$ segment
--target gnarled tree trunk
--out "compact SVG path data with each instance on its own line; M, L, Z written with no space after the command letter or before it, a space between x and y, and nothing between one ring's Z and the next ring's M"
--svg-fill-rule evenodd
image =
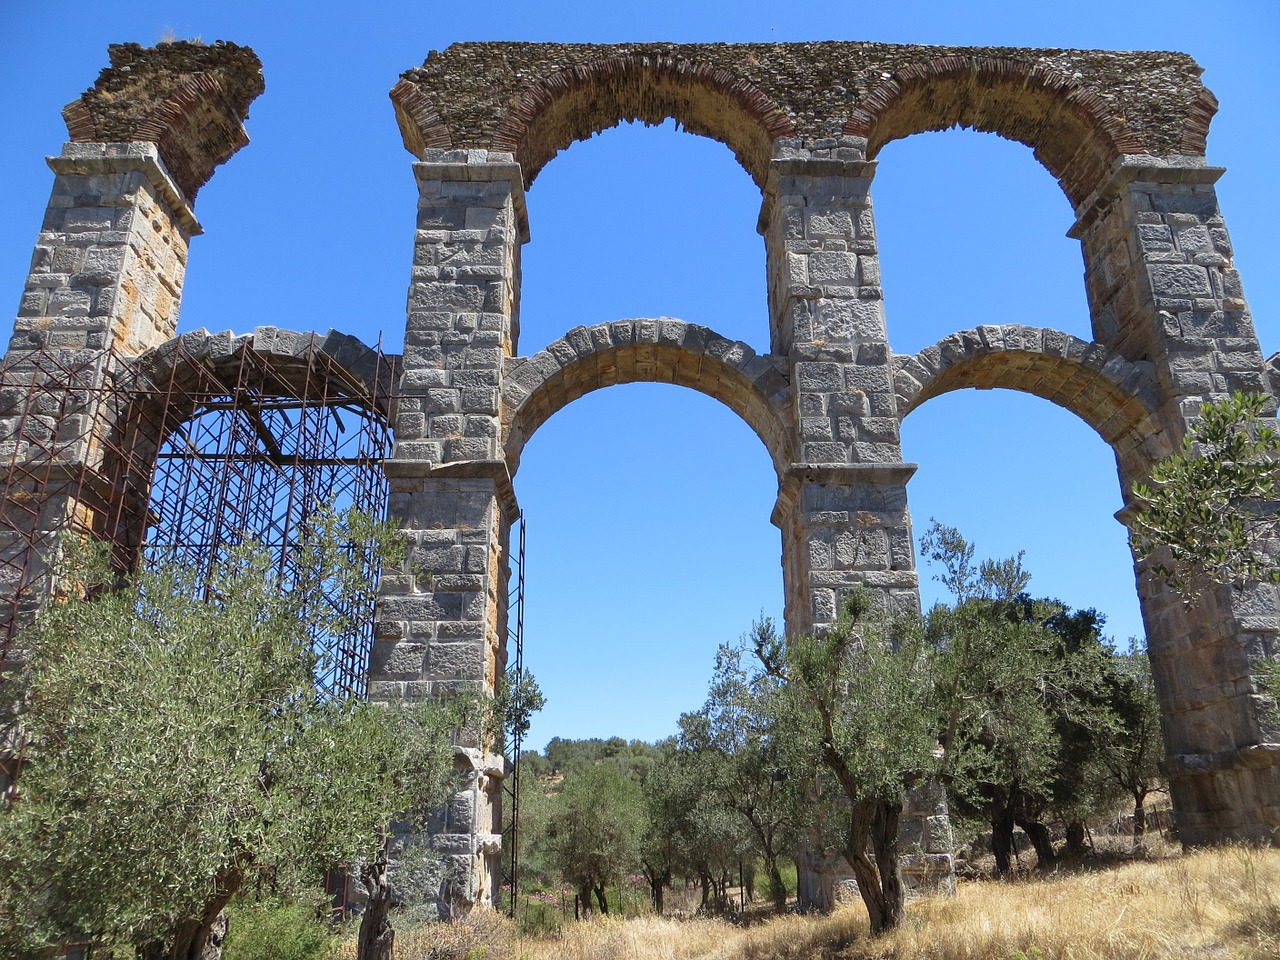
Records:
M1132 849L1134 853L1142 852L1145 848L1144 840L1146 829L1145 802L1146 790L1134 791L1134 798L1135 802L1133 820Z
M778 915L786 912L787 892L776 857L768 862L767 867L772 894L774 910Z
M892 800L879 799L877 803L871 826L871 840L879 874L885 912L886 930L896 927L903 921L904 913L905 892L901 874L898 841L902 801L899 797Z
M1086 840L1086 825L1080 821L1074 821L1067 824L1065 829L1066 853L1071 856L1082 857L1087 853Z
M360 876L367 893L367 904L359 928L357 947L358 960L394 960L394 948L395 932L389 918L389 912L392 900L392 891L388 870L388 858L384 848L373 859L362 867Z
M1011 806L997 808L993 816L991 825L992 829L991 845L996 864L996 872L999 877L1009 876L1012 868L1014 819Z
M1048 829L1045 825L1037 820L1030 819L1020 820L1018 824L1030 839L1037 854L1037 865L1041 868L1051 867L1056 861L1056 855Z
M139 960L220 960L228 928L228 922L225 908L243 883L243 876L239 869L228 868L217 877L216 888L221 892L205 905L203 913L199 918L184 921L174 930L172 941L152 940L135 944L135 953Z
M860 894L868 913L872 936L896 928L904 917L904 892L898 860L897 832L902 802L863 797L853 805L844 853L853 870Z

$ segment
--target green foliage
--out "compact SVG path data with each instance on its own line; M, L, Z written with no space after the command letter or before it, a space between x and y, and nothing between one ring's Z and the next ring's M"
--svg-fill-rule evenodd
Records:
M934 770L939 689L932 661L934 655L915 619L889 617L885 611L874 609L872 596L861 586L848 595L840 618L820 633L783 640L768 622L757 623L754 632L755 651L768 673L783 683L789 711L798 721L789 729L803 769L822 768L838 785L847 803L837 845L852 866L874 934L897 925L903 917L904 893L898 864L897 831L905 791Z
M933 768L936 743L934 724L937 708L937 691L930 662L932 653L914 622L886 623L870 617L870 598L860 593L853 595L842 617L821 634L798 637L791 642L786 657L791 679L799 684L805 698L793 705L808 708L821 722L806 728L821 731L816 747L829 760L840 757L835 765L856 780L861 794L887 799L900 796L906 787Z
M641 839L640 858L643 872L649 883L656 911L662 913L663 891L677 871L689 873L691 863L705 859L705 851L697 835L695 811L701 798L701 781L687 754L680 751L677 740L672 738L657 744L660 755L643 787L646 827Z
M685 739L666 742L662 762L654 768L644 790L650 824L642 843L643 863L657 910L662 906L660 883L668 883L676 875L698 880L702 887L702 910L716 913L723 909L730 877L735 877L744 858L755 859L747 824L717 790L717 780L722 773L722 764L712 755L692 748ZM682 718L682 726L687 728L689 714Z
M335 955L340 940L323 921L317 918L315 910L296 903L234 905L229 911L228 935L223 947L222 960L328 960Z
M608 762L580 771L565 781L564 788L556 798L547 821L545 839L552 864L562 878L582 895L586 910L590 911L592 893L602 900L604 888L628 874L638 865L640 840L644 829L644 804L640 786L624 776L619 766Z
M526 893L541 888L560 890L565 883L576 883L561 873L559 856L550 836L553 817L563 810L561 795L567 790L573 793L575 779L602 766L610 768L621 778L641 788L648 781L659 760L661 748L639 740L616 738L572 740L553 737L544 756L537 751L523 751L520 762L521 776L520 825L521 845L521 886ZM640 810L640 828L643 835L647 829L646 812Z
M745 636L740 644L720 646L708 698L702 710L681 716L680 750L691 754L691 761L700 776L702 793L741 819L738 832L747 832L734 844L736 858L764 859L770 892L779 911L784 910L787 892L778 865L785 850L796 845L805 806L799 790L799 781L789 771L793 761L791 713L781 681L758 666L754 671L746 669L753 641ZM760 629L773 632L772 623L765 620Z
M1158 563L1153 569L1192 606L1196 601L1197 586L1209 582L1240 587L1252 582L1280 583L1280 568L1262 546L1276 535L1275 486L1276 457L1280 450L1280 435L1262 422L1271 401L1266 395L1237 392L1227 401L1205 404L1179 452L1154 465L1150 484L1134 483L1133 492L1141 508L1134 517L1135 546L1140 555L1149 558L1165 547L1170 561Z
M1104 765L1104 746L1119 763L1127 742L1149 742L1150 731L1127 726L1138 722L1132 684L1125 680L1126 665L1100 634L1104 619L1093 610L1071 611L1057 601L1032 599L1025 591L1030 579L1019 556L974 564L974 548L956 530L934 522L922 540L923 553L943 569L939 577L954 594L954 604L937 606L928 614L927 627L945 707L941 741L945 751L942 775L956 811L991 824L998 868L1005 871L1015 822L1031 835L1042 863L1056 855L1041 822L1050 810L1069 822L1081 820L1113 805L1121 786Z
M27 940L54 942L83 935L134 943L142 956L187 956L201 944L212 920L255 871L273 871L281 885L313 881L328 865L354 861L380 847L391 818L434 805L451 774L452 752L447 733L459 721L426 703L383 708L323 694L315 684L314 631L344 630L347 605L331 591L366 588L350 567L383 549L393 532L356 515L320 511L298 548L306 554L292 594L283 590L268 553L248 543L230 551L206 578L177 563L161 563L121 582L98 551L73 550L59 574L65 591L21 638L29 662L20 679L4 686L17 696L21 734L29 745L18 801L0 812L0 889L22 893L0 899L0 930L27 930ZM313 603L323 584L334 604Z
M545 698L532 673L526 670L518 673L512 669L499 679L492 703L492 722L491 739L501 743L505 752L517 737L522 738L528 733L533 716L545 706Z
M1199 418L1177 453L1154 465L1150 484L1134 483L1133 492L1140 508L1132 520L1135 548L1141 557L1158 558L1165 549L1170 562L1158 562L1153 569L1190 607L1195 605L1201 588L1207 584L1230 584L1238 589L1253 583L1280 584L1280 565L1272 552L1280 523L1276 505L1276 469L1280 435L1267 424L1271 400L1267 395L1237 392L1228 400L1202 405ZM1280 659L1273 657L1255 667L1255 679L1263 691L1280 698Z
M656 756L656 747L642 740L626 740L620 737L568 740L556 737L547 743L545 757L550 769L567 777L579 771L606 761L619 765L625 772L628 778L643 783Z
M1134 800L1134 843L1139 846L1145 828L1144 803L1148 794L1161 788L1162 776L1159 767L1164 751L1160 722L1160 710L1148 655L1142 647L1132 647L1127 653L1115 655L1114 669L1106 678L1107 704L1116 721L1096 742L1098 758L1108 780Z

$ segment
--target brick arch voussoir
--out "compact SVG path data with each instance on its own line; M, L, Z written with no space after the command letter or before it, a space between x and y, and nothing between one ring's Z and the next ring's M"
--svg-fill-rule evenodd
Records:
M426 149L452 147L452 138L447 126L430 97L411 81L401 77L392 89L390 95L401 132L405 139L405 147L420 158Z
M963 127L994 133L1030 146L1041 163L1056 178L1073 206L1077 206L1099 185L1120 155L1146 152L1139 138L1098 94L1065 75L1040 63L999 57L950 55L910 64L878 84L854 108L844 126L844 133L868 139L868 158L873 158L886 143L917 133ZM1183 139L1194 140L1197 131L1189 129Z
M247 112L247 103L234 104L217 77L209 73L199 73L188 78L155 104L149 113L135 122L128 135L135 140L155 143L168 171L188 202L193 202L200 188L212 178L215 167L225 162L250 141L237 117ZM112 131L105 129L88 104L81 98L64 107L63 114L72 142L102 141L112 135Z
M917 354L895 356L895 390L901 419L932 398L960 388L1011 389L1041 397L1078 415L1124 459L1158 433L1159 387L1150 362L1131 362L1105 345L1080 339L1055 330L1012 324L984 327L955 333Z
M221 83L211 74L200 74L193 77L163 101L138 127L139 139L154 141L172 176L189 200L193 202L200 188L211 179L215 168L248 144L249 138L242 124L231 120L235 115L225 103L228 99ZM187 147L193 142L204 148L193 156Z
M1191 156L1204 156L1206 152L1208 134L1211 122L1219 107L1218 98L1207 88L1202 88L1197 94L1188 111L1187 119L1183 124L1179 153Z
M759 356L747 344L727 339L702 326L668 318L619 321L575 329L533 356L516 360L509 369L502 388L502 437L505 455L514 474L525 443L552 415L583 395L610 385L638 382L666 382L696 390L722 402L743 419L762 441L779 473L792 461L795 430L790 428L790 382L781 365L772 358Z
M629 119L655 125L672 117L687 130L726 143L755 182L763 188L775 138L794 135L795 125L787 113L753 83L726 68L676 57L632 55L606 57L588 64L565 68L528 87L509 108L490 143L493 150L512 153L521 165L527 187L546 163L573 143ZM418 129L430 132L443 126L438 117ZM415 106L404 100L405 112L423 111L423 105Z

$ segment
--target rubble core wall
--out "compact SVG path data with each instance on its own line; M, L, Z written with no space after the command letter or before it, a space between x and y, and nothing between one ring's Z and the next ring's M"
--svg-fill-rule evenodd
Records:
M1083 199L1095 177L1121 154L1200 155L1216 102L1200 81L1200 67L1186 54L985 47L954 47L846 42L775 44L575 44L490 42L454 44L405 73L391 92L406 147L419 156L424 148L491 149L513 153L529 185L557 151L625 119L656 123L673 116L689 130L727 143L763 190L774 143L785 137L812 143L849 134L864 140L870 160L884 143L912 133L960 125L989 130L1030 145L1076 203Z

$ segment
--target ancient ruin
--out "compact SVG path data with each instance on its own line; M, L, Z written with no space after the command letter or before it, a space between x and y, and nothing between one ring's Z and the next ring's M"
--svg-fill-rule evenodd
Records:
M154 476L184 478L201 458L182 460L190 424L218 409L234 420L221 461L299 471L283 489L338 490L401 521L412 542L406 566L383 574L375 634L346 651L333 683L391 699L494 683L506 660L508 556L521 448L544 421L580 395L611 384L650 380L680 384L719 399L752 426L775 464L788 631L806 631L832 619L842 590L863 581L904 607L919 606L907 491L914 465L901 462L899 422L932 396L967 387L1020 389L1069 409L1114 449L1123 491L1176 448L1201 403L1239 389L1271 393L1277 365L1262 358L1213 188L1223 171L1204 158L1215 101L1185 54L910 46L835 42L799 45L458 43L404 74L390 94L420 190L403 357L389 357L340 335L175 333L197 190L247 139L241 122L264 85L256 56L235 44L118 45L95 87L65 109L71 142L50 162L56 180L0 381L0 450L6 461L0 572L11 627L32 613L48 590L47 561L57 538L71 531L109 539L128 563L146 538L196 539L208 551L228 510L242 529L272 494L213 499L198 482L168 484L163 499L197 504L208 521L197 534L170 534L155 510ZM728 145L762 191L759 227L767 245L769 353L762 356L705 328L670 319L617 320L574 329L532 357L519 354L520 251L529 234L523 192L560 149L623 120L668 119ZM916 355L894 355L886 330L871 196L878 149L894 139L961 124L1028 144L1072 202L1086 266L1093 340L1011 322L958 332ZM1252 675L1259 660L1279 653L1276 591L1220 589L1190 611L1137 564L1136 575L1164 717L1167 764L1180 835L1189 844L1274 838L1280 823L1280 738ZM458 745L470 779L436 826L436 844L454 869L446 907L491 902L500 854L501 759L479 742ZM324 423L338 409L367 425L344 451ZM315 428L286 427L266 414L282 404L313 411ZM349 479L314 479L328 460L350 467Z

